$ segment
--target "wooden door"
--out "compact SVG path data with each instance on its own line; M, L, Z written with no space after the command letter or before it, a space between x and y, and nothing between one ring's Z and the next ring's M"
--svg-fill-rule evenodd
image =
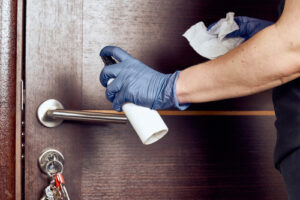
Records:
M24 183L25 199L39 199L45 186L49 183L46 176L41 173L37 164L37 159L43 149L51 147L63 152L66 161L64 175L71 199L240 199L285 199L286 195L280 174L273 168L273 150L275 142L274 115L269 91L253 96L230 100L194 105L186 112L164 112L163 118L171 130L161 141L149 146L142 145L131 126L111 124L97 125L67 122L56 128L45 128L37 121L36 110L41 102L53 98L62 102L66 108L92 110L111 110L111 104L105 98L104 88L100 85L98 77L103 65L98 55L101 48L107 45L117 45L128 51L134 56L157 70L167 73L182 69L205 60L195 53L181 35L192 25L202 19L208 24L224 16L229 11L234 11L238 14L273 20L277 17L276 1L268 0L235 1L209 0L91 0L87 1L79 0L26 0L26 34L25 71L26 75L25 156L25 170Z

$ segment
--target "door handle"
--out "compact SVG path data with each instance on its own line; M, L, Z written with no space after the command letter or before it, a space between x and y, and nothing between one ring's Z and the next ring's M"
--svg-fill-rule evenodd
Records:
M37 112L37 116L41 124L45 126L50 128L59 126L64 120L79 121L91 122L114 123L126 123L128 118L123 115L113 114L109 114L98 112L94 112L79 110L68 110L64 109L64 106L57 100L53 99L49 99L39 105Z

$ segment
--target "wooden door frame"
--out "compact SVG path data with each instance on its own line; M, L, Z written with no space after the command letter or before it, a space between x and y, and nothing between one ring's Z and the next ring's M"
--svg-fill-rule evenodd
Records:
M25 125L24 120L25 102L25 77L24 73L25 63L25 54L24 56L25 48L25 17L26 11L25 13L26 0L17 0L17 22L16 20L17 28L17 42L16 46L17 50L16 61L16 103L16 118L15 151L15 200L19 200L23 199L22 178L23 171L22 168L24 161L24 144L23 146L24 140L24 131Z
M0 187L0 199L15 199L15 152L16 114L16 72L17 70L16 63L17 25L17 0L2 0L0 5L1 9L1 47L0 58L1 64L0 83L1 87L0 96L0 132L1 136L0 161L0 172L2 180Z
M16 199L20 200L22 197L22 191L21 187L22 179L22 164L22 148L21 135L22 131L21 88L22 79L23 57L23 32L24 0L2 0L0 5L1 13L1 32L0 36L1 42L1 47L0 58L1 64L0 83L1 87L0 96L0 132L1 136L0 161L0 173L2 180L0 183L0 199Z

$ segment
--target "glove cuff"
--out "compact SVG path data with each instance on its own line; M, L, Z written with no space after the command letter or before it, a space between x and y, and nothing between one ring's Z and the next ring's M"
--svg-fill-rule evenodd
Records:
M162 74L163 77L160 77L161 81L160 89L155 99L151 108L155 110L160 109L166 109L172 107L174 107L180 110L184 110L188 108L190 104L179 104L178 101L176 94L176 84L180 71L176 71L175 73L171 74Z
M175 107L180 110L186 110L190 105L190 103L180 104L179 105L176 93L176 85L178 77L180 73L180 71L177 71L173 74L175 74L175 78L173 88L173 92L172 90L174 102L174 107Z

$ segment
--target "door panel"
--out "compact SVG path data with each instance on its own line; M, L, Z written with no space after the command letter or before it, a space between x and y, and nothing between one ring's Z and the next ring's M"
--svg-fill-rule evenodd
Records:
M181 36L188 27L201 20L210 23L225 15L227 11L234 11L238 14L269 19L276 19L276 2L271 0L238 2L234 1L202 1L182 0L170 1L148 0L123 1L119 0L89 1L80 1L54 0L48 1L28 0L26 7L26 75L25 156L25 199L37 199L41 197L43 189L49 182L38 168L37 159L44 148L52 147L60 150L64 154L66 162L64 175L71 199L255 199L285 199L285 194L283 184L278 172L273 167L273 149L275 141L274 117L270 116L235 117L199 116L163 116L170 130L167 136L160 141L150 146L143 146L130 125L103 124L99 125L66 122L57 128L46 128L40 125L36 117L36 111L39 104L52 97L63 103L66 108L75 109L111 109L111 105L105 98L104 88L99 84L98 77L103 64L98 56L100 49L107 45L118 45L157 70L168 73L201 62L206 61L193 51L186 40ZM271 110L272 106L269 92L248 97L191 106L191 110Z
M40 103L50 98L55 98L63 103L66 107L70 107L76 109L80 109L81 105L82 61L82 11L80 1L27 1L26 30L26 90L25 141L25 199L39 199L42 195L42 190L50 183L46 176L42 175L37 162L39 156L45 148L53 147L62 152L66 158L66 167L64 175L72 197L80 196L81 192L81 151L79 147L81 138L83 137L80 126L76 124L65 124L57 128L50 129L44 127L37 121L36 112Z
M82 181L81 185L82 199L229 199L285 199L285 193L280 174L273 168L273 154L274 138L273 117L173 117L163 117L170 128L168 135L159 142L149 146L143 146L130 126L110 125L106 127L83 125L82 127L89 135L81 141L82 152L83 156L82 163Z

